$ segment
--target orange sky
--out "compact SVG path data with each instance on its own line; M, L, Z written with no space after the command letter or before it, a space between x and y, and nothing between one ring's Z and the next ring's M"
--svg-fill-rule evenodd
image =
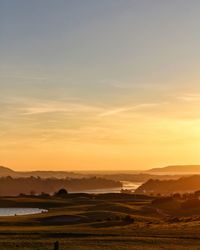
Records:
M145 169L173 164L200 164L199 148L200 144L200 75L199 70L200 62L199 1L89 1L24 1L4 1L0 2L0 32L1 36L0 53L0 164L18 170L124 170Z
M78 129L65 127L67 122L67 115L61 111L59 119L59 124L53 128L49 118L42 123L36 124L36 121L47 113L38 114L22 115L21 120L12 124L9 128L9 133L2 133L1 138L1 164L20 170L40 169L65 170L122 170L145 169L157 166L162 166L172 164L198 164L199 160L200 120L195 118L198 112L197 108L200 101L196 96L191 95L189 100L182 100L182 98L175 98L175 103L158 103L160 104L138 106L125 110L114 109L106 112L93 111L80 111L76 114L79 118L87 116L87 124ZM53 118L55 114L48 111L48 115Z

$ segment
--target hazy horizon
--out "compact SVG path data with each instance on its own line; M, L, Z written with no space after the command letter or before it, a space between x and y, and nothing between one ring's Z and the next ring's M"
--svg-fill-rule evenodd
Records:
M125 173L123 174L130 173L140 173L152 170L156 171L154 172L159 175L159 172L156 172L157 168L158 169L162 170L161 174L167 174L172 175L176 173L185 174L189 173L193 174L198 173L200 172L194 169L195 167L199 167L200 169L200 164L187 164L189 165L181 164L175 165L177 164L175 164L150 167L148 169L148 167L140 169L135 168L129 169L124 168L124 169L111 170L102 168L100 169L94 169L96 168L90 169L85 168L82 165L83 169L73 168L75 169L67 168L62 168L62 169L58 166L51 168L50 168L43 166L39 168L34 168L34 167L30 169L13 168L12 166L7 166L0 164L0 167L11 169L11 170L19 172L44 171L53 171L57 172L62 171L66 172L87 173L96 173L100 172L109 173ZM163 171L163 169L168 168L169 168L172 167L180 168L180 172L176 169L174 172L173 170L169 171L170 170ZM184 168L185 169L185 173L184 170Z
M167 1L151 0L136 1L106 0L97 1L87 0L66 1L62 0L27 1L23 0L14 1L0 0L0 155L0 165L23 171L36 170L63 170L67 171L100 170L141 170L170 165L200 163L200 116L199 109L200 99L199 70L200 60L199 51L200 38L199 27L200 17L199 13L200 1L172 0Z

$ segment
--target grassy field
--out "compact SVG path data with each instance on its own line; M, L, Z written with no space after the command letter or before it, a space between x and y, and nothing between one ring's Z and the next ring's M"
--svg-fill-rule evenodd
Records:
M105 250L109 249L117 250L140 249L200 249L200 215L200 211L193 215L185 215L177 216L174 220L174 210L173 216L166 212L166 210L152 205L152 200L148 198L139 198L132 196L96 196L86 197L83 195L78 195L65 198L48 198L44 199L38 198L0 198L0 207L36 207L48 209L49 212L35 215L0 217L0 250L9 250L14 249L31 250L35 249L48 250L54 249L52 244L58 240L60 245L59 249L84 250L89 250L100 249Z

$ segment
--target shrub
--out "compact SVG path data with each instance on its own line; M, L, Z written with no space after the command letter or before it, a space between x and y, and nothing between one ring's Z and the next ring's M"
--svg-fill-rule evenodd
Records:
M60 189L59 191L54 194L54 196L59 197L65 197L69 194L68 193L66 189Z
M133 219L130 215L126 215L124 219L125 222L132 223L134 222L134 217Z

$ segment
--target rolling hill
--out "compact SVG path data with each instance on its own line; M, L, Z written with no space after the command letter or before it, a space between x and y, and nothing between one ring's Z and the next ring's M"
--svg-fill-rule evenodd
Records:
M149 173L165 173L163 174L168 173L187 173L185 174L194 173L200 173L200 165L171 165L173 166L168 166L161 168L154 168L147 171Z
M17 177L29 177L31 176L36 177L38 176L42 178L67 178L82 178L83 176L82 174L78 173L71 172L65 171L29 171L25 172L21 171L15 171L10 168L2 166L0 166L0 177L6 176Z
M2 166L0 166L0 176L6 176L11 175L15 175L16 172L9 168Z
M167 180L151 179L144 183L139 187L136 189L135 193L140 194L151 194L158 195L156 194L169 195L175 193L185 193L192 192L200 190L200 175L194 175L192 176L182 177L176 180Z

